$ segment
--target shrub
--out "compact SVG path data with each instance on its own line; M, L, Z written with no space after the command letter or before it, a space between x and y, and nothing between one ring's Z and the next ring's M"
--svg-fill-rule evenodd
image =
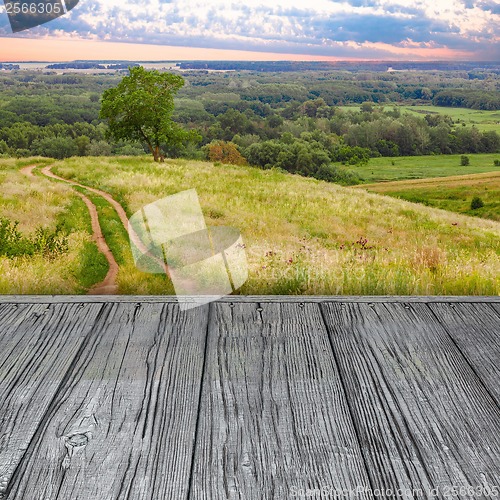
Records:
M33 253L33 247L30 241L22 236L18 229L18 222L12 222L5 218L0 218L0 255L12 258L20 255Z
M47 228L40 227L36 229L32 244L35 252L43 255L48 258L52 258L65 253L68 251L68 241L66 236L61 233L61 229L59 226L53 231Z
M470 158L468 156L464 155L462 155L461 158L461 166L466 166L470 165Z
M360 184L361 180L357 173L351 170L342 167L338 167L333 165L321 165L314 174L313 177L318 179L336 183L347 186Z
M208 159L212 162L220 162L224 164L239 165L246 165L247 161L246 160L239 151L237 145L231 142L219 141L215 141L205 146L205 148Z
M471 209L474 210L484 207L484 203L480 197L476 196L472 198L471 205Z
M59 226L53 231L47 228L40 227L36 229L34 236L31 238L24 236L18 231L18 222L13 222L5 218L0 218L0 255L10 258L40 254L48 258L52 258L67 252L68 248L68 240Z
M500 166L500 160L496 159L495 161L494 159L494 165L496 166Z

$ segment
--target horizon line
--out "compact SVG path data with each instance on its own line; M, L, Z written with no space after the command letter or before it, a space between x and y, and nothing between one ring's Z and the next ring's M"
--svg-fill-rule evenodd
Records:
M493 60L472 60L464 59L460 60L438 59L362 59L358 58L333 60L329 59L278 59L274 60L258 59L189 59L156 59L152 60L130 59L88 59L58 60L45 60L41 59L37 60L0 60L0 63L6 64L27 63L55 63L60 64L84 62L93 62L97 63L101 62L162 63L202 62L221 62L228 63L241 62L250 63L254 62L261 63L276 63L280 62L297 63L326 63L330 64L367 62L376 63L392 63L396 64L409 63L419 64L440 63L453 64L474 63L478 64L483 63L496 64L500 64L500 62Z

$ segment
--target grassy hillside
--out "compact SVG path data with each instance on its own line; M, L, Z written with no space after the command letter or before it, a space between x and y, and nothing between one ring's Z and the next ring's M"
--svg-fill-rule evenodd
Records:
M460 155L413 156L388 158L372 158L366 166L351 167L365 182L369 183L415 179L422 179L460 175L465 175L488 172L500 172L500 167L494 165L494 160L500 160L500 154L471 154L467 155L470 160L470 166L461 166Z
M91 227L86 206L66 185L52 182L42 177L31 177L20 171L23 167L34 164L42 165L50 163L47 159L30 159L24 160L0 159L0 293L17 294L59 294L82 293L93 284L101 280L107 272L105 261L91 238ZM60 251L57 247L51 248L50 239L57 229L57 239L66 241L67 247L65 251ZM33 249L31 244L35 240L40 248ZM15 255L5 255L10 252ZM18 226L14 228L16 221Z
M215 166L209 163L174 160L159 165L146 158L75 158L56 163L53 170L60 175L109 192L124 204L129 216L146 204L186 189L196 188L209 225L223 225L237 227L244 236L250 265L250 278L241 291L246 294L498 294L500 290L500 223L463 216L392 198L269 170L265 171L248 167ZM160 276L149 276L137 271L132 263L127 241L116 233L112 248L121 251L121 268L118 278L121 293L172 293L171 286Z
M372 192L384 194L411 201L463 214L487 218L500 222L500 171L489 173L419 180L391 182L359 186ZM471 209L471 202L474 196L480 197L484 204L483 208Z

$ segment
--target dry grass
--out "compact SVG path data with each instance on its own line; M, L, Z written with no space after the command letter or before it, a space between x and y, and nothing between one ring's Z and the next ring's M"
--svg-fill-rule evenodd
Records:
M42 177L29 177L19 172L19 164L14 160L0 160L0 216L19 222L19 229L24 233L32 233L38 226L55 228L57 216L64 211L65 207L69 202L72 195L71 188L63 184L53 183Z
M62 184L54 183L42 177L28 177L20 173L19 169L28 164L28 161L6 160L1 159L0 164L0 217L19 222L18 230L25 235L32 235L37 227L55 228L59 217L63 216L74 195L69 187ZM78 267L84 242L90 241L90 235L85 231L75 231L68 238L69 251L62 256L50 260L40 255L10 259L0 256L0 294L56 294L81 293L82 290L75 276L75 269ZM31 162L42 163L32 159Z
M382 193L387 193L397 191L404 189L422 189L445 186L449 188L462 187L469 187L472 185L480 187L500 186L500 172L488 172L476 174L453 176L442 178L419 179L387 182L361 185L355 186L355 188L367 189L373 192Z
M237 227L242 233L246 244L250 267L250 278L240 292L248 294L434 294L497 295L500 290L500 223L468 217L366 192L273 171L264 171L247 167L215 166L209 163L174 160L158 165L145 158L83 159L79 158L59 162L54 170L60 174L108 191L124 202L130 215L148 203L186 189L196 188L209 225L223 225ZM137 275L128 265L119 276L120 283L126 283L126 293L163 293L157 277L149 284L147 275ZM164 290L171 290L170 284L164 283Z

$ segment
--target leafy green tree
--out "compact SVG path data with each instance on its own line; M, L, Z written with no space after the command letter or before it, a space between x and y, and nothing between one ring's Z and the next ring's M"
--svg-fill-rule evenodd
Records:
M145 143L156 161L163 161L164 157L162 146L173 142L177 143L189 139L190 134L173 122L172 117L174 109L174 97L177 92L184 84L184 79L180 76L169 73L161 73L156 70L147 71L141 66L128 69L130 73L115 87L105 91L103 95L100 117L108 120L110 136L117 140L138 140Z
M0 154L6 154L9 152L9 148L7 143L5 141L1 140L0 141Z
M90 141L89 137L88 137L84 135L77 137L75 140L76 145L78 149L78 155L81 156L86 156L90 145Z

